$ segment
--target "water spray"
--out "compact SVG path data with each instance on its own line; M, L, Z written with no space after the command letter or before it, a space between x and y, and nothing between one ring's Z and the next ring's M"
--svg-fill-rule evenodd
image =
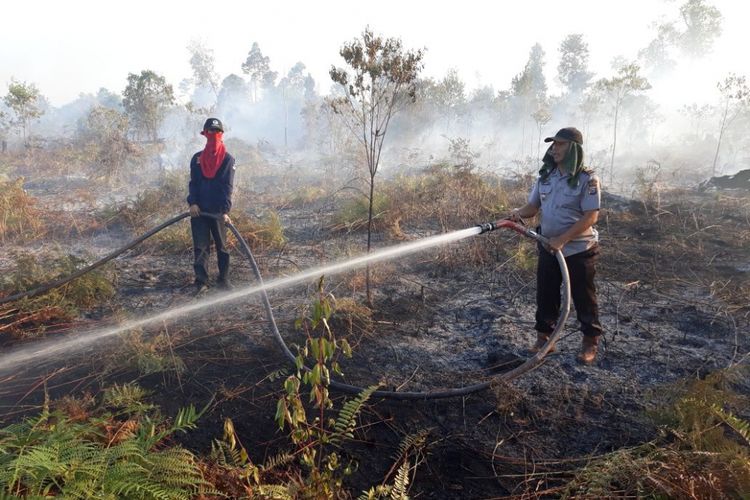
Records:
M103 338L128 330L180 316L185 316L193 312L254 294L260 293L274 339L290 362L295 365L296 359L279 332L266 291L325 275L330 275L361 267L367 264L417 252L431 247L456 241L502 228L510 229L547 246L548 240L537 232L509 220L499 220L440 235L424 238L413 242L389 247L343 262L317 268L288 277L276 279L265 284L250 248L235 226L230 223L226 224L240 244L241 251L250 264L258 284L208 300L174 308L152 316L94 333L74 335L68 338L56 339L41 346L27 346L15 351L6 353L0 359L0 370L5 370L39 356L46 356L85 346ZM510 381L538 366L559 337L569 313L571 297L568 271L562 252L554 250L562 275L563 293L560 313L554 330L541 350L514 369L497 375L491 380L476 384L433 392L403 392L380 390L375 392L373 396L400 400L437 399L464 396L488 388L494 380ZM0 299L0 304L27 297L36 296L63 285L100 266L165 228L187 217L189 213L183 213L163 223L120 248L69 276L31 290ZM363 388L331 380L330 387L355 395L362 392ZM218 218L222 215L204 213L200 215Z

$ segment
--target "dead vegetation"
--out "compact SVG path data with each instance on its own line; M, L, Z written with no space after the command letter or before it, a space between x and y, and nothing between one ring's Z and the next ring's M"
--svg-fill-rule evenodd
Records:
M54 289L43 295L18 301L0 306L0 333L16 337L38 336L49 330L64 330L84 310L94 307L106 307L115 292L112 266L109 266L87 274L59 288ZM39 256L14 254L12 258L14 265L0 280L0 295L5 296L33 289L56 279L70 275L84 265L84 260L71 255L57 256L49 254Z

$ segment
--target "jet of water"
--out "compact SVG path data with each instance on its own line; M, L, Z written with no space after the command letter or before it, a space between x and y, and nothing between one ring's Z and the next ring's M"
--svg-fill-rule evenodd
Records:
M33 345L22 347L0 356L0 372L4 371L37 358L44 358L81 349L107 337L156 323L162 323L175 318L184 319L197 312L225 303L229 303L265 290L280 289L324 275L334 275L361 267L371 263L393 259L434 247L457 241L479 234L482 228L477 226L461 230L425 238L412 242L393 246L378 250L362 256L305 271L286 277L276 279L260 285L246 287L206 300L199 301L169 309L157 314L136 320L132 320L109 328L79 333L59 338L38 342Z

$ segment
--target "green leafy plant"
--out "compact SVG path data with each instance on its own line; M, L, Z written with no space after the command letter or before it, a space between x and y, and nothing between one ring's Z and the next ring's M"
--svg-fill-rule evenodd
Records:
M354 463L344 463L337 449L344 441L353 437L357 416L378 386L371 386L353 399L345 403L339 411L337 419L329 415L334 405L329 393L332 372L342 374L337 359L339 355L351 356L351 349L346 339L337 339L330 327L329 320L335 308L335 300L333 296L324 292L322 277L318 284L318 296L297 321L296 326L304 332L306 337L305 345L300 347L296 360L297 372L286 379L284 383L285 394L279 399L275 418L280 428L289 427L290 438L296 449L296 454L306 471L299 487L305 492L304 496L316 498L330 498L341 489L344 477L352 473L354 469ZM308 401L313 407L313 412L308 415L302 394L305 389L309 391ZM309 370L305 368L307 362L310 366Z

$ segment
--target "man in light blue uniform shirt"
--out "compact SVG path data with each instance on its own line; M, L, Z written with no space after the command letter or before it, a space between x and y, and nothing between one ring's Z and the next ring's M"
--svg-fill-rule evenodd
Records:
M544 141L553 143L546 152L540 174L531 191L527 204L512 211L509 218L516 221L532 217L541 211L541 234L549 239L551 248L543 248L540 244L537 272L537 304L536 321L537 341L530 351L538 352L548 340L559 315L561 299L560 289L562 281L558 263L551 250L562 250L569 271L572 297L583 334L582 346L577 360L590 365L595 359L602 330L598 315L598 306L594 281L599 251L598 234L594 226L598 219L601 195L598 177L583 167L583 136L576 128L562 128L554 137L548 137Z

